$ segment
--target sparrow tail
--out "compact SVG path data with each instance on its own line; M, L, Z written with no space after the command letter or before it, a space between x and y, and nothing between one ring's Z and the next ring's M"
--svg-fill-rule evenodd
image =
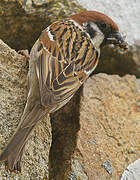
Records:
M6 147L0 156L0 161L5 161L8 170L13 171L18 170L16 171L21 171L20 163L25 145L28 139L31 132L35 126L38 121L47 114L41 105L37 104L32 107L32 109L27 106L29 105L27 102L23 115L21 119L21 122L18 127L16 132L13 136L11 140Z

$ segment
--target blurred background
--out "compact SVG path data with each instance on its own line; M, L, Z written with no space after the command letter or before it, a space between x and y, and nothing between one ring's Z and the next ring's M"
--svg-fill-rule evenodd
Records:
M105 0L107 1L101 0L93 0L95 1L89 0L78 0L78 1L81 5L89 10L95 10L100 11L106 14L112 18L118 25L122 33L126 34L126 38L130 44L134 43L136 40L140 40L140 1L138 0Z

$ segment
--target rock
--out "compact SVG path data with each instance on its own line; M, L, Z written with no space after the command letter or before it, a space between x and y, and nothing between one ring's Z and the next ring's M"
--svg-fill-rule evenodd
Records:
M109 159L108 161L107 159L107 161L103 163L103 165L107 172L112 175L113 174L113 170L112 166Z
M140 159L136 160L135 162L130 164L124 172L121 178L121 180L139 180L140 178Z
M136 79L136 82L138 90L140 91L140 79Z
M29 14L34 14L42 16L42 17L45 16L51 20L51 22L56 21L65 17L67 17L67 16L82 10L84 8L75 0L68 1L62 0L43 0L27 0L25 1L21 1L20 3L28 15Z
M93 76L84 84L84 90L82 86L68 104L55 113L51 114L51 125L47 117L39 123L32 133L30 138L25 148L25 152L22 161L22 170L21 174L11 173L5 171L4 163L0 163L0 175L2 178L27 179L34 179L37 177L40 179L47 178L59 180L61 179L74 180L78 179L101 180L108 179L111 177L120 179L123 171L128 165L139 157L139 153L138 149L140 136L139 135L140 124L139 120L140 116L140 107L139 84L135 84L139 82L134 76L128 75L122 78L116 75L97 74ZM26 78L28 67L28 63L23 56L18 54L1 41L0 42L0 95L1 99L0 108L0 144L1 142L0 152L3 149L16 129L23 111L25 105L27 93L26 84ZM52 137L51 134L51 127L52 129ZM50 146L52 140L52 145Z
M94 70L94 74L101 73L99 72L110 74L117 74L121 76L123 76L127 74L131 74L137 76L135 77L140 78L140 60L139 62L140 56L140 42L138 41L132 46L130 46L128 52L124 53L121 53L118 49L110 47L108 47L106 46L103 50L102 48L100 60L98 65L95 71Z
M80 179L84 179L83 174L87 176L86 180L87 179L92 180L98 180L112 179L119 180L124 170L130 163L134 161L140 157L139 148L140 132L139 134L140 124L140 94L137 88L136 84L136 80L135 76L127 75L122 78L116 75L97 74L88 79L84 85L83 92L83 96L81 101L80 110L80 117L79 121L80 125L80 129L78 133L77 142L77 146L73 160L72 167L75 167L72 172L76 177ZM81 174L78 172L82 172Z
M74 0L70 1L60 0L62 1L56 0L55 1L49 0L18 0L20 1L14 0L1 0L0 3L0 22L1 26L0 33L0 38L12 48L16 49L17 50L26 49L30 50L33 45L37 39L40 35L41 31L43 30L54 21L59 20L72 14L73 13L79 12L83 8L76 2Z
M4 178L23 179L36 179L37 176L40 179L47 178L49 173L50 179L58 180L65 179L90 179L102 180L111 178L120 179L124 170L128 165L139 157L138 145L140 124L139 123L140 114L139 93L135 85L136 77L128 75L123 77L100 74L94 76L88 80L84 87L84 92L80 89L67 105L55 113L51 115L51 127L50 128L49 117L41 121L32 133L31 137L26 146L25 153L23 157L21 174L9 173L5 171L3 163L0 163L0 177ZM46 0L0 0L0 25L1 23L0 37L9 45L16 50L23 49L30 49L39 36L41 31L54 21L66 17L71 14L83 10L83 8L73 0L72 1ZM27 93L26 87L27 63L24 58L6 45L0 40L0 93L1 101L0 105L1 109L0 116L0 132L1 151L15 130L23 111L26 99ZM138 40L134 45L130 46L129 52L123 55L118 50L106 47L101 54L100 63L95 72L104 72L112 74L118 74L122 76L129 73L140 77L140 65L139 61L140 55L140 44ZM137 86L139 89L139 80L137 80ZM83 92L82 102L80 97ZM104 12L104 6L100 11ZM52 126L52 138L51 135L51 128ZM119 1L120 5L124 4ZM50 146L51 140L53 145Z
M16 51L11 49L4 43L0 39L0 144L1 144L0 148L0 152L1 152L15 131L20 119L23 112L26 101L27 93L26 79L27 73L28 68L26 59L22 56L16 53ZM48 164L49 152L51 141L51 129L50 124L49 117L47 117L39 123L32 133L29 139L25 148L25 152L23 157L21 167L22 165L22 173L17 174L8 172L5 169L4 163L0 163L0 178L5 179L15 179L28 180L31 176L33 180L37 178L42 179L48 175Z
M50 179L62 180L60 179L66 179L67 175L70 174L72 168L71 165L73 160L71 158L77 146L77 134L79 130L80 126L79 125L79 119L80 101L82 90L82 86L76 93L72 99L63 107L59 110L51 115L52 135L52 145L50 150L49 159ZM75 176L72 174L68 176L70 178ZM78 167L79 166L75 167L78 168Z

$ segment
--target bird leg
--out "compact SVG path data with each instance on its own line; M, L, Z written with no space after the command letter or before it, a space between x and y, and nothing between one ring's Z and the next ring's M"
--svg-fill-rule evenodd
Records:
M29 52L26 48L26 50L19 50L18 53L24 56L26 59L27 60L29 61L30 57Z

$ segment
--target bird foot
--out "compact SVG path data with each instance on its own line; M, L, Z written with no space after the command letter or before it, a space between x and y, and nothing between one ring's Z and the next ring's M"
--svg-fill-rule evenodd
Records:
M26 50L19 50L18 53L22 55L29 61L30 57L29 52L26 48Z

